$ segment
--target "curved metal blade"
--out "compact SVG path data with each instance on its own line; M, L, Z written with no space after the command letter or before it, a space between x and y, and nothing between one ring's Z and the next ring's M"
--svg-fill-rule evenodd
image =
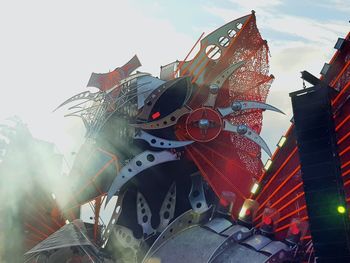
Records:
M134 138L136 139L140 139L146 141L150 146L160 148L164 148L166 149L183 147L187 145L191 144L195 141L181 141L169 140L154 136L144 131L140 130L138 130L135 134Z
M106 205L115 194L119 192L122 187L131 179L135 176L142 171L146 169L154 166L161 163L178 160L179 159L178 154L167 151L156 152L148 151L144 151L144 152L136 156L127 164L121 169L119 173L115 178L107 193Z
M229 121L225 120L224 121L224 126L223 130L226 131L237 133L245 137L259 145L270 157L272 154L266 142L255 132L247 126L245 125L239 125L239 126L231 124Z
M143 123L137 124L132 124L130 125L137 128L146 129L160 129L168 127L175 125L180 117L191 112L191 109L186 106L183 107L176 110L170 114L156 121Z
M67 104L74 101L79 100L92 100L94 101L104 93L99 92L101 91L94 93L89 92L91 91L86 91L82 92L73 96L62 103L55 109L54 108L54 112L58 109Z
M204 106L213 107L215 106L216 99L220 88L221 88L227 79L239 68L244 64L245 64L245 60L237 63L233 64L228 67L217 76L209 86L209 95L205 103L204 102Z
M256 109L269 110L285 114L285 113L275 107L265 103L252 101L234 101L231 105L230 107L223 108L219 108L217 109L222 116L224 117L235 112L251 109Z
M155 233L155 228L154 230L151 224L151 219L152 215L151 210L144 196L139 192L137 194L136 206L137 208L137 220L139 225L142 226L143 232L147 236L152 234Z
M169 189L165 197L163 202L159 213L160 219L160 223L157 229L157 232L161 233L168 225L171 220L173 219L175 211L176 201L176 183L174 182Z

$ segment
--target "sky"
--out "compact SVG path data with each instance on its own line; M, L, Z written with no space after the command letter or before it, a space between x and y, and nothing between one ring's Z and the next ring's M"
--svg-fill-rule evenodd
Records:
M229 21L256 11L257 23L263 38L267 40L270 47L270 73L275 76L267 102L283 110L287 115L281 115L271 112L264 112L264 125L262 135L273 151L279 138L288 128L292 113L289 92L303 88L300 71L307 70L317 76L325 62L329 61L335 51L333 47L338 37L344 37L349 31L350 0L320 0L316 1L276 0L218 0L214 1L196 0L165 0L161 1L147 0L114 1L110 0L94 1L90 0L60 1L35 0L27 1L0 1L0 76L1 80L0 93L0 120L13 115L19 115L27 125L35 137L55 143L59 152L64 153L70 167L73 159L71 152L76 152L84 139L84 128L80 119L72 117L64 118L65 110L53 111L58 105L68 98L86 89L86 85L92 72L104 73L122 65L137 53L143 66L139 70L158 76L160 66L185 57L202 32L207 34Z

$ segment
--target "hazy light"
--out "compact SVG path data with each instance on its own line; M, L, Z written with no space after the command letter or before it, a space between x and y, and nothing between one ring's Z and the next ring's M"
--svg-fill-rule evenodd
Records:
M56 200L56 197L54 193L51 194L51 195L54 200Z
M272 160L270 159L268 159L265 164L264 167L265 171L269 171L268 170L272 164Z
M279 141L277 145L280 149L285 143L287 139L285 136L282 136Z
M337 209L338 213L343 214L347 211L346 210L345 207L340 205L340 206L337 207Z
M242 218L246 215L246 213L247 207L243 206L239 214L239 217Z
M259 187L259 184L258 183L254 183L253 188L252 186L251 193L254 194L255 194Z
M70 222L67 218L65 221L65 224L69 224Z

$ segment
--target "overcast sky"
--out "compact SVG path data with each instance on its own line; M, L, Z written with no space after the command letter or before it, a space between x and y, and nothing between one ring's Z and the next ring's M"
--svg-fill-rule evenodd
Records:
M71 163L69 153L77 150L84 136L83 126L79 119L64 118L64 111L51 112L54 108L66 99L79 92L84 91L91 72L103 73L120 66L137 54L143 66L141 70L158 75L160 66L178 59L183 59L202 32L208 33L227 22L250 13L253 8L256 12L258 26L263 36L269 42L271 57L271 72L276 78L271 89L268 101L288 114L284 116L271 112L264 113L264 125L262 134L273 150L279 137L288 129L291 113L289 92L302 88L302 83L299 72L305 69L318 76L324 62L328 62L334 52L333 47L338 37L344 37L349 30L350 0L320 0L316 1L274 0L218 0L212 1L196 0L166 0L160 1L144 0L116 1L106 0L100 1L82 0L38 1L40 0L22 1L11 0L0 2L0 76L1 80L0 111L0 119L13 115L18 115L27 123L34 136L54 142Z

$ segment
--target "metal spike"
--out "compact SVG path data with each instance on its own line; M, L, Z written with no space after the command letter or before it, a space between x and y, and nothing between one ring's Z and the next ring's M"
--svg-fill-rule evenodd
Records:
M169 222L173 219L175 211L176 201L176 183L174 182L169 189L164 199L159 213L160 217L160 223L156 231L161 233L167 226L168 226Z
M229 122L230 121L224 120L224 129L222 130L227 131L237 133L243 136L259 145L270 157L272 154L266 142L255 132L247 126L245 125L234 125Z
M137 218L138 224L142 226L143 232L147 236L152 234L155 233L155 228L154 230L151 224L151 220L152 214L149 206L146 200L143 195L139 192L137 194L136 206L137 208Z
M195 172L197 173L191 174L192 185L189 196L189 200L193 210L194 211L199 213L207 210L208 209L208 205L206 201L203 185L203 182L201 174L199 172Z
M224 117L235 112L237 112L250 109L256 109L269 110L285 114L285 113L275 107L265 103L252 101L234 101L231 105L230 107L223 108L219 108L217 109L222 116Z

